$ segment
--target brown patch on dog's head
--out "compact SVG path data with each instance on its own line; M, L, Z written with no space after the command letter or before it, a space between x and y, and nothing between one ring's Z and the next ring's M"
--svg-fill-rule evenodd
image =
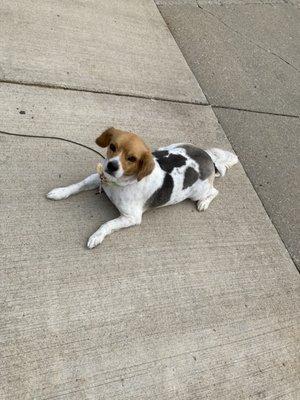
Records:
M110 128L105 131L96 139L96 143L101 147L108 147L107 154L108 159L119 156L125 176L129 176L136 175L138 182L153 171L155 165L151 151L139 136L133 133L122 131L114 128Z

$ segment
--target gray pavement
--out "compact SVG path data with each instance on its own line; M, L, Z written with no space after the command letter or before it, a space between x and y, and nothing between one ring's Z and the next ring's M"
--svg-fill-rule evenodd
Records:
M106 92L202 103L207 103L203 93L181 54L168 29L163 22L153 1L133 0L123 2L116 0L100 0L84 2L41 0L37 1L25 0L21 1L1 1L2 19L0 29L1 36L0 47L1 61L0 80L64 87L97 92Z
M300 144L300 119L265 114L261 114L222 109L214 109L215 113L227 135L230 142L234 144L234 148L263 204L287 247L296 264L300 266L299 240L300 236L299 228L300 224L300 181L299 176L300 158L299 154Z
M240 163L215 184L221 193L207 212L199 214L191 202L146 213L141 226L115 233L92 252L85 248L86 239L100 224L118 214L106 197L95 192L87 192L61 202L49 202L44 196L51 188L78 180L94 169L99 157L88 149L55 139L59 136L94 148L94 140L99 131L110 125L138 132L153 147L177 141L186 141L206 147L217 146L230 149L230 145L210 106L181 103L179 92L178 101L152 100L133 95L105 94L55 88L37 87L34 79L31 85L0 83L1 130L34 137L18 137L0 134L0 236L1 240L0 285L1 317L0 328L1 365L0 372L0 398L7 400L42 399L115 399L168 400L277 398L296 399L299 395L297 353L297 303L299 291L298 273ZM137 75L136 86L147 96L148 84ZM73 13L82 14L83 3L73 4ZM196 89L186 86L186 98L193 98ZM92 36L92 27L83 24L84 35ZM147 14L151 1L142 1L143 12ZM127 36L136 34L140 24L135 24ZM127 68L135 72L135 63L128 59ZM189 76L188 68L182 58L183 75ZM52 75L45 74L44 81L52 85ZM99 14L99 24L106 26L106 19ZM160 83L164 85L167 72L162 72ZM164 21L156 14L156 24L164 25ZM164 43L166 55L170 46ZM98 54L99 63L106 61ZM72 44L77 46L75 34Z
M267 3L251 2L235 4L212 5L208 2L201 2L201 9L178 2L179 6L160 6L160 10L189 65L200 83L208 100L213 106L220 123L235 150L240 158L249 177L296 264L300 269L300 258L299 241L300 235L299 212L299 117L300 99L300 81L299 77L300 63L299 51L300 35L299 25L300 17L299 9L290 2L284 3L271 1Z
M193 6L161 6L160 10L181 50L211 104L226 107L240 108L273 113L299 115L300 93L299 68L300 70L299 51L300 35L299 31L300 9L290 5L250 5L244 6L240 5L228 6L204 6L200 9ZM280 17L282 28L278 30ZM268 39L264 44L264 34Z

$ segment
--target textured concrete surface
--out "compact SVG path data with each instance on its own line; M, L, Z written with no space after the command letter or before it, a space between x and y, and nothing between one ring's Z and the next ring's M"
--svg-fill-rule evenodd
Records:
M240 165L233 168L225 178L216 182L221 194L206 213L199 214L191 202L147 213L141 226L113 234L94 251L85 249L85 240L100 224L116 215L116 211L106 199L95 192L84 193L61 202L46 201L45 193L54 186L67 184L88 174L97 161L97 155L75 145L50 139L24 138L0 135L1 175L1 232L0 293L2 305L1 318L1 396L7 400L30 399L162 399L166 400L217 399L296 399L299 393L297 373L297 293L300 279L291 260ZM138 130L151 145L160 145L181 140L208 146L215 145L229 148L229 144L209 107L59 90L22 87L13 90L15 102L7 84L0 92L6 92L9 103L1 102L2 123L13 131L24 133L32 123L31 134L64 130L62 136L75 138L85 144L93 143L96 129L116 121L118 111L124 128ZM29 112L39 100L38 110L32 121ZM26 113L12 116L19 104Z
M299 64L299 21L300 17L299 10L293 6L250 5L244 6L218 7L206 6L202 9L188 6L161 6L160 10L181 50L211 104L216 105L285 114L299 114L300 94L299 71L295 70ZM277 29L280 24L281 30ZM294 66L289 65L290 61Z
M150 97L156 97L195 102L207 102L203 94L152 0L128 0L124 2L116 0L64 1L52 0L40 1L25 0L21 1L2 1L0 7L1 20L0 65L0 79L48 85L55 85L102 92L121 93Z
M177 400L298 399L299 393L297 354L299 350L297 323L299 280L296 269L244 172L241 165L234 167L226 177L215 184L221 192L207 212L199 214L191 202L146 213L141 226L114 233L92 252L84 247L88 237L100 224L117 215L116 210L105 197L95 191L87 192L61 202L50 202L44 197L49 189L76 181L94 170L99 157L88 149L56 139L60 137L95 148L94 139L100 131L110 125L139 132L152 147L178 141L185 141L204 146L231 147L210 107L157 100L1 83L0 88L0 129L33 137L17 137L0 134L0 305L0 398L7 400L48 400L52 399L89 400ZM3 2L2 24L5 53L1 60L3 79L20 79L93 91L126 92L146 97L157 96L187 101L199 101L203 96L151 1L26 2Z
M299 175L300 161L299 151L300 147L300 119L244 112L234 110L214 109L219 121L225 131L228 138L233 145L242 163L269 215L277 228L297 266L300 270L300 250L299 246L300 232L300 179Z
M252 4L247 4L247 6L237 5L231 4L224 7L215 6L207 7L203 6L204 10L208 10L217 18L233 30L244 36L251 42L269 52L280 60L284 61L293 68L299 72L300 68L300 31L299 27L300 13L300 8L281 2L282 3ZM282 26L282 29L278 30L278 26Z

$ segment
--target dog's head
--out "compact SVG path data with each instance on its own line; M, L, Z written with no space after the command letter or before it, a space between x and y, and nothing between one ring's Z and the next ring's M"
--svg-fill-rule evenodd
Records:
M153 171L155 165L151 151L145 144L139 136L133 133L123 131L113 128L109 128L100 135L96 140L97 145L103 148L108 147L107 152L107 156L105 164L105 173L116 180L126 177L131 177L135 178L139 181L148 175Z

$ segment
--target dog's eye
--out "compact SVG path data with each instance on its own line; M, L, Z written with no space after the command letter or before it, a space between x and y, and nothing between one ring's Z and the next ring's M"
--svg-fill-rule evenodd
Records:
M110 150L113 152L117 151L116 150L116 146L114 144L110 144Z
M127 160L130 162L135 162L136 161L136 157L132 156L128 156L130 157L127 157Z

